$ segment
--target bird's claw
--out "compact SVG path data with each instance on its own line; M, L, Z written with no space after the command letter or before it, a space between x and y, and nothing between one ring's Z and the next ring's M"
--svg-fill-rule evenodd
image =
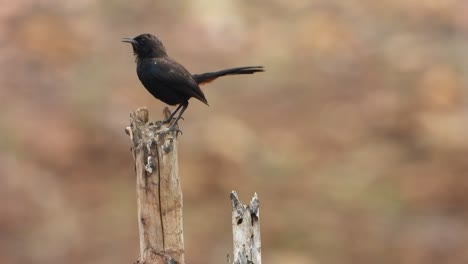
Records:
M164 121L157 121L153 123L149 123L149 126L153 128L152 129L158 130L158 133L161 134L166 134L172 132L176 132L176 136L178 136L180 132L181 136L183 134L181 130L178 128L178 124L173 124L166 129L164 129L159 130L162 125L165 124Z
M171 132L175 132L176 134L176 136L178 136L180 132L180 135L184 134L183 133L178 127L179 126L170 126L169 128L159 131L160 134L166 134Z
M168 128L168 131L173 132L177 133L176 134L176 136L178 136L180 132L180 135L183 135L183 132L177 127L179 126L172 126Z

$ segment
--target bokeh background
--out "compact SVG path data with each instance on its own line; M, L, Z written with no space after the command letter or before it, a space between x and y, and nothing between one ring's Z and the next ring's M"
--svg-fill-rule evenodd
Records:
M184 134L180 138L180 171L185 200L184 219L187 263L225 263L227 254L232 252L229 191L235 189L246 202L257 192L261 200L261 219L264 262L274 264L396 263L411 264L468 263L468 113L466 92L468 68L468 2L461 0L381 0L199 1L65 1L1 0L0 7L0 262L12 264L33 263L133 263L138 257L138 237L136 215L135 182L129 137L123 132L129 121L129 112L141 106L149 106L151 119L161 119L163 104L150 96L137 80L131 48L119 39L145 32L156 33L166 45L170 55L195 73L246 65L265 65L267 72L251 76L227 77L203 87L211 107L193 100L181 124Z

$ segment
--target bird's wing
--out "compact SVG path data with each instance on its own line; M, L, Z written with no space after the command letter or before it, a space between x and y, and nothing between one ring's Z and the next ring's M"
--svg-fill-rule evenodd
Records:
M203 93L198 85L189 72L181 65L173 60L169 58L163 58L154 60L151 67L152 78L156 80L160 84L165 86L179 94L184 95L188 97L194 97L207 104L207 101Z

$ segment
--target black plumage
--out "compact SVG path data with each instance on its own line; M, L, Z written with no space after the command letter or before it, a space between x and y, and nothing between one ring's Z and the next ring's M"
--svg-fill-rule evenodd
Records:
M213 72L192 75L180 64L168 56L165 48L161 41L155 36L151 34L142 34L134 38L126 38L122 41L132 43L133 51L136 57L137 69L137 74L144 87L156 98L170 105L179 105L163 123L171 122L176 113L180 110L179 114L170 127L172 130L188 106L189 99L193 97L208 105L207 99L198 85L210 82L219 77L228 75L247 74L251 74L264 71L262 66L252 66L240 67Z

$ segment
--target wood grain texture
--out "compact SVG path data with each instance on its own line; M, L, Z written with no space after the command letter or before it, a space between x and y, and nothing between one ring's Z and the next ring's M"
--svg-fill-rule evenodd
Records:
M167 132L167 125L158 126L148 123L148 110L143 107L130 114L130 126L125 129L132 141L132 151L135 161L137 196L138 217L140 244L140 257L137 263L153 264L168 263L184 263L184 249L182 215L183 204L181 187L178 172L177 143L177 137L175 132Z

